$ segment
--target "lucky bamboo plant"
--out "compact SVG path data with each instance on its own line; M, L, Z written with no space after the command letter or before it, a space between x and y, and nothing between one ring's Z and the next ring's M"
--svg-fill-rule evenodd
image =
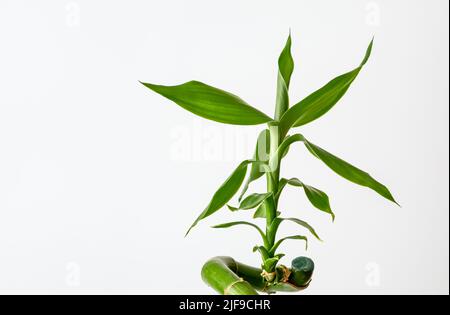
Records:
M277 233L281 224L289 221L295 223L309 231L315 238L320 239L313 227L303 220L296 218L285 218L278 207L280 196L285 186L290 185L302 188L307 198L315 208L329 214L334 221L334 216L327 194L320 190L311 186L296 178L280 178L281 163L290 146L296 142L302 142L311 154L320 160L334 172L353 183L370 188L390 201L396 202L387 188L368 174L314 144L301 134L289 134L293 129L310 123L328 112L344 95L369 59L373 44L372 40L360 65L351 71L337 77L299 102L290 107L288 91L294 66L291 50L291 36L289 35L286 44L279 57L275 113L273 118L254 108L235 95L194 80L178 86L166 86L143 83L146 87L163 96L189 111L204 118L226 124L243 125L252 125L267 124L267 128L259 134L254 158L242 162L216 192L207 206L191 226L187 233L200 221L208 217L227 205L229 210L236 211L255 209L254 218L265 218L265 229L260 228L257 224L241 221L227 223L215 226L215 228L227 228L239 225L245 225L255 228L261 237L262 245L255 246L254 250L260 253L262 260L261 268L255 268L240 263L229 257L216 257L208 261L202 269L202 279L221 294L257 294L257 290L269 293L280 291L298 291L308 286L314 269L314 262L306 257L296 257L289 268L278 263L284 255L277 251L284 240L302 240L307 242L307 237L302 235L289 236L278 239ZM246 196L249 184L265 175L267 183L267 191ZM235 207L227 204L239 190L245 180L249 165L251 170L239 197L239 205Z

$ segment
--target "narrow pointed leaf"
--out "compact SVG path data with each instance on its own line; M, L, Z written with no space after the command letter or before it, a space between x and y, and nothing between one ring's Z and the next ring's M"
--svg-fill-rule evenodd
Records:
M291 53L291 36L289 35L288 39L284 48L278 60L278 68L279 68L277 80L276 110L275 111L275 119L279 120L288 109L289 107L289 98L288 91L290 83L291 76L293 72L294 66L293 59Z
M281 73L278 73L276 99L276 105L275 118L276 120L280 120L284 113L288 110L289 106L289 99L288 88L285 83Z
M265 235L263 231L255 224L249 222L243 221L235 221L237 222L232 222L216 225L212 227L217 229L226 228L233 227L239 225L245 225L250 226L256 229L262 238L265 244L267 244L267 240Z
M312 205L318 209L331 215L333 222L335 219L335 215L331 209L329 198L326 193L322 191L311 186L309 186L305 184L303 184L303 188L308 199L311 203Z
M397 203L388 188L376 180L368 173L359 169L343 160L335 156L321 148L308 141L304 138L304 142L309 151L327 165L331 169L336 173L348 180L354 183L362 186L367 187L373 190L385 198L395 203Z
M304 140L303 136L299 134L294 134L296 135L289 136L283 140L283 141L279 146L275 153L271 158L268 163L269 168L273 170L277 170L276 169L280 163L279 162L286 154L291 144Z
M265 203L262 203L257 209L254 214L253 218L266 218L266 214Z
M243 210L247 210L252 209L258 206L268 197L273 193L266 193L260 194L256 193L250 195L243 200L238 208L229 207L231 211Z
M310 233L320 241L322 240L320 238L313 227L306 222L302 220L295 218L279 218L283 221L290 221L295 223L303 227L304 227L310 231Z
M398 205L388 188L376 180L369 174L335 156L310 142L301 134L298 134L287 137L279 147L274 158L269 161L269 169L276 162L275 158L281 158L283 153L292 143L300 141L304 143L308 150L315 156L323 162L336 173L348 180L359 185L370 188L382 196Z
M267 249L263 246L256 246L253 248L253 252L254 252L258 251L260 254L263 260L263 261L269 258L269 253Z
M284 48L279 57L278 62L279 71L281 75L284 80L287 87L289 88L292 74L294 69L294 61L291 53L292 39L290 33L289 35Z
M289 180L285 178L280 179L278 189L278 190L275 196L276 200L280 200L279 199L284 189L288 183Z
M272 193L271 192L264 201L264 202L260 204L255 213L253 217L256 218L266 218L266 211L267 207L275 208L275 201L274 197Z
M227 124L244 125L257 125L273 120L265 114L249 105L244 101L238 97L232 94L216 88L197 81L191 81L189 82L175 86L168 86L156 85L148 83L141 83L146 87L174 102L185 109L197 115L207 119Z
M349 72L337 77L318 90L313 93L289 109L283 116L280 121L281 132L282 136L286 135L290 128L304 125L319 118L330 110L343 96L347 91L352 83L354 81L369 58L372 50L373 40L369 44L364 58L360 66Z
M335 216L331 208L329 198L326 193L318 189L311 186L305 184L295 177L290 179L284 179L280 180L279 194L281 193L284 187L288 184L292 186L298 187L302 187L308 199L314 207L318 209L331 215L334 222Z
M255 151L254 158L257 161L263 162L267 162L269 158L270 150L270 137L269 130L265 129L259 134L257 142ZM258 179L265 174L264 168L258 164L252 164L251 169L249 176L239 197L240 202L243 197L249 188L250 183Z
M205 209L195 221L189 229L186 234L187 235L194 226L201 220L211 215L222 208L236 193L239 189L245 177L247 170L247 165L254 162L247 159L247 161L242 162L216 192L208 205Z
M274 254L278 248L284 241L289 240L304 240L306 244L305 247L306 251L308 248L308 241L307 237L299 235L294 235L296 236L291 236L283 238L276 242L274 246L270 249L269 253L272 254Z
M303 186L303 182L302 182L297 178L292 178L288 180L287 183L292 186L298 187L302 187Z
M270 225L268 224L266 228L266 234L268 239L270 239L275 240L278 229L283 220L278 217L275 217L270 224Z

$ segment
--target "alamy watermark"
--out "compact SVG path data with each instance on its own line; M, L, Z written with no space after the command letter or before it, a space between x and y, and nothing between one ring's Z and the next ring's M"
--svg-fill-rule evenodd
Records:
M381 25L381 9L379 3L376 1L371 1L366 4L365 11L366 11L365 20L366 25L373 27L377 27Z
M66 276L65 281L67 286L73 288L80 287L81 283L81 268L79 264L75 262L68 262L66 266Z
M68 2L65 6L66 16L65 21L67 26L71 28L74 28L79 27L81 22L80 5L79 3L75 1L70 1L72 2Z
M370 262L366 264L366 273L365 282L368 287L379 287L381 284L381 268L379 264L375 262Z

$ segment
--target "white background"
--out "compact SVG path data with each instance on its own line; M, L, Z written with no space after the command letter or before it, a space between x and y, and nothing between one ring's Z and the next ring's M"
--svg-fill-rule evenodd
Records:
M399 1L326 0L302 1L196 1L122 1L0 0L0 293L119 293L212 294L198 276L203 263L214 255L230 255L243 262L259 265L259 257L250 250L259 241L255 232L244 227L218 231L208 228L212 224L250 216L249 212L235 216L224 210L203 222L185 239L184 232L239 161L251 157L257 133L262 127L238 127L222 125L200 119L141 86L138 80L171 85L196 79L238 94L253 106L271 115L274 107L277 58L291 27L296 68L291 85L291 97L294 102L314 91L330 79L358 65L372 36L377 35L372 58L342 101L330 113L301 130L310 140L365 170L388 186L401 204L400 209L372 192L340 179L299 145L292 149L283 166L284 176L296 176L328 193L337 218L333 225L326 214L313 210L299 189L288 188L281 204L286 215L301 217L315 226L325 243L311 241L308 254L316 263L316 274L307 294L449 294L449 197L448 0ZM283 244L286 265L294 256L305 255L303 243L294 241ZM286 224L282 234L298 233L298 227ZM262 181L252 186L252 191L262 191Z

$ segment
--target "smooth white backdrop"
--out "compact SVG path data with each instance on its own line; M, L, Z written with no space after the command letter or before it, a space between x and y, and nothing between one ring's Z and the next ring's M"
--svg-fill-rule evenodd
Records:
M255 266L260 260L250 249L259 241L254 231L241 228L219 231L208 228L211 224L251 216L247 213L235 216L224 210L199 225L187 239L183 233L208 202L211 195L239 161L251 157L256 134L262 127L229 127L198 118L139 85L138 80L164 84L175 84L196 79L238 94L252 105L271 115L275 97L276 59L291 28L296 66L291 87L292 101L298 101L337 75L358 65L373 34L377 37L371 59L345 97L329 114L302 129L302 133L324 148L366 170L388 186L402 205L401 209L363 188L357 187L336 176L298 145L284 162L283 175L296 176L329 193L337 219L333 225L328 216L312 209L301 192L290 187L282 200L283 211L311 222L325 241L321 243L312 240L307 254L316 261L316 274L307 294L449 294L449 194L448 1L442 0L240 1L174 1L0 0L0 293L74 293L211 294L198 275L204 261L215 255L229 255ZM287 242L282 250L288 254L284 264L297 255L305 255L303 243ZM286 225L282 233L298 233L298 227ZM264 188L261 182L252 186L253 192Z

